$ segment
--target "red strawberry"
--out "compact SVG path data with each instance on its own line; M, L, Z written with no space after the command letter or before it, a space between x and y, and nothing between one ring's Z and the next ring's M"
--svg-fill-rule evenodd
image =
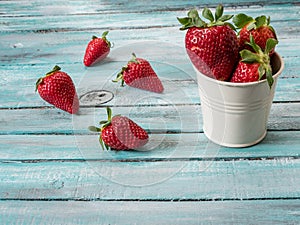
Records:
M208 8L204 8L202 15L211 22L207 23L200 18L196 9L193 9L188 12L188 17L182 18L177 18L179 22L183 25L180 30L188 29L185 38L185 45L187 53L195 67L202 73L210 77L220 80L227 80L229 79L238 60L238 43L237 36L232 25L226 21L232 18L234 15L223 15L223 7L221 4L216 8L215 17Z
M36 91L38 91L42 99L58 108L63 110L72 114L76 114L79 109L79 102L75 87L70 76L66 73L59 70L62 69L58 66L55 66L52 71L48 72L45 77L38 79L36 83Z
M158 93L162 93L164 89L162 84L160 80L148 61L144 59L140 58L136 58L136 56L133 52L133 57L128 63L125 67L123 67L121 71L117 76L117 78L112 82L117 82L121 80L121 86L124 86L124 82L129 86L154 92Z
M241 60L238 64L236 69L230 81L232 82L239 83L252 82L260 80L260 76L259 71L260 64L258 63L248 63L244 62Z
M107 149L121 150L138 149L145 145L148 141L148 135L146 131L130 119L124 116L118 115L112 117L111 109L107 107L108 121L101 121L102 127L100 128L92 126L89 127L89 130L96 132L100 132L99 142L104 150L104 146Z
M267 18L267 17L263 15L255 18L255 19L251 17L244 14L239 14L233 17L233 21L236 27L241 29L239 33L239 42L240 50L247 49L252 50L250 46L245 43L250 41L250 35L252 35L256 44L261 47L261 48L264 52L266 45L266 43L269 38L277 39L276 34L274 28L270 26L270 17ZM274 54L274 49L270 50L270 54Z
M108 31L107 31L103 33L101 38L99 38L95 36L93 36L91 41L88 44L85 52L84 59L83 61L85 66L90 66L95 63L100 61L106 57L109 54L110 50L111 44L107 39L106 37L108 33Z
M267 40L266 46L264 52L262 50L255 42L253 37L250 35L250 43L246 42L254 49L255 53L245 49L240 52L241 60L237 66L235 71L230 81L233 82L241 83L257 81L262 79L267 78L269 86L271 87L273 83L272 70L270 62L270 58L269 53L275 46L279 42L275 39L271 38Z

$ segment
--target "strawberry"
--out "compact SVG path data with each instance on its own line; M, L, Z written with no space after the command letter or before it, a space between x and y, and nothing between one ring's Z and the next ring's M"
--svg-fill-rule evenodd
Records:
M238 64L232 76L230 81L239 83L252 82L260 80L266 78L271 89L273 83L272 70L270 60L270 56L269 54L278 42L276 39L271 38L267 40L265 49L263 52L259 45L256 44L254 38L250 34L250 43L246 43L251 46L255 53L254 53L249 50L245 49L240 52L241 58L242 58Z
M146 131L130 119L124 116L118 115L112 117L112 113L111 108L107 107L108 120L99 122L103 126L100 128L94 126L90 126L88 130L95 132L100 132L99 141L103 149L106 148L106 149L123 150L138 149L145 145L148 141L148 135Z
M239 49L241 50L246 49L254 51L252 50L250 46L245 43L250 41L250 35L252 35L256 44L260 46L260 47L264 52L266 45L266 43L269 38L277 39L276 34L274 29L270 24L270 17L267 17L263 15L255 18L255 19L242 13L233 17L233 22L237 28L241 29L239 32ZM274 54L274 49L270 50L270 54Z
M36 89L41 97L42 99L58 108L70 113L71 114L76 114L79 109L79 102L75 87L70 76L66 73L59 70L62 69L58 66L55 66L52 71L48 72L45 77L39 78L36 83Z
M109 54L110 50L111 44L107 39L106 37L108 33L108 31L103 32L101 39L95 36L93 36L91 41L88 44L85 52L84 59L83 61L85 66L90 66L100 61L106 57Z
M180 29L181 30L189 29L188 30L185 36L185 46L189 57L194 66L202 73L218 80L227 80L229 79L238 60L238 42L236 33L235 33L233 25L225 21L232 19L233 15L223 15L223 6L221 4L216 8L215 17L207 7L202 12L203 17L209 20L211 22L207 23L200 18L197 10L193 9L188 12L188 17L182 18L177 18L179 22L183 25Z
M150 64L147 60L141 58L137 58L135 54L133 52L132 56L133 55L132 59L127 63L127 65L122 68L121 72L118 73L117 78L112 82L117 82L121 80L121 86L124 86L124 82L129 86L141 89L158 93L162 93L164 89L162 83L153 69Z

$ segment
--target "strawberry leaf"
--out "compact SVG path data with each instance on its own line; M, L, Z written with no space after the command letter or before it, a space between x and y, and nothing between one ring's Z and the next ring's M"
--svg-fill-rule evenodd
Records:
M224 25L225 21L229 20L234 16L232 15L223 15L223 7L221 4L217 6L215 13L215 18L211 11L211 10L206 7L204 8L202 12L202 16L210 21L211 22L207 23L201 19L198 13L197 9L192 9L188 12L187 17L181 18L177 18L178 21L183 25L180 29L180 30L184 30L193 27L204 28L216 26ZM234 26L229 26L232 28L235 30L236 29L232 27Z
M187 17L179 18L178 16L177 19L182 25L185 25L189 23L191 19Z
M177 20L183 25L180 29L180 30L184 30L193 27L206 27L207 25L199 16L198 11L196 9L192 9L188 12L187 17L182 18L178 18L177 16Z
M274 79L273 79L271 67L270 68L266 70L266 77L270 88L270 90L274 82Z
M202 12L202 16L207 19L211 21L212 23L214 21L214 17L211 11L211 10L206 7L205 7Z
M256 53L262 53L262 51L259 45L256 44L254 39L252 35L250 35L250 43L248 42L245 43L249 45L250 45Z
M224 22L231 19L233 16L234 15L225 15L221 16L218 20L219 21Z
M270 25L270 16L268 16L267 19L267 25Z
M102 34L102 38L107 36L109 32L110 31L104 31Z
M275 29L271 26L269 24L268 28L275 34L276 37L276 34Z
M53 74L53 73L61 70L61 68L57 65L55 65L51 71L47 73L46 72L46 76Z
M256 29L256 25L255 22L252 22L248 24L247 27L248 32L249 31L253 29Z
M224 9L222 5L220 4L219 4L216 9L215 14L215 20L218 21L219 19L223 14L223 9Z
M264 76L265 72L265 69L263 65L260 65L258 69L259 77L258 81L259 80L262 80L260 79Z
M101 131L106 127L111 124L111 121L100 121L99 123L101 126Z
M240 50L240 54L242 58L242 62L249 63L260 62L260 57L256 54L246 49L245 49L241 51Z
M38 89L38 86L43 82L43 78L39 78L36 83L35 93Z
M278 40L277 40L273 38L269 38L266 43L265 52L267 54L269 54L271 50L275 48L275 47L278 43Z
M192 24L197 27L205 27L206 25L206 23L200 18L197 10L196 9L192 9L188 14L188 15L191 19Z
M106 36L108 35L109 31L105 31L102 33L102 37L101 38L106 42L110 49L112 46L112 45L110 41L109 42Z
M110 107L106 107L107 115L108 117L108 121L111 121L112 115L112 111Z
M93 132L101 132L101 129L97 127L93 126L89 126L88 129Z
M182 24L185 29L189 27L191 23L192 19L188 17L181 18L177 17L177 21L178 20L180 24Z
M239 14L238 14L234 16L232 22L233 20L234 25L238 28L242 28L251 22L254 22L254 19L251 17L246 15L246 14L241 13Z
M99 124L102 125L108 123L108 121L106 120L102 121L100 121Z
M269 21L267 17L263 15L261 16L255 18L256 23L255 21L256 27L257 28L261 27L267 25L268 25L268 21Z
M123 78L123 72L128 68L126 67L122 67L122 68L121 72L118 73L116 79L115 79L111 81L116 83L120 81L121 81L121 85L119 86L124 87L125 82Z
M135 53L132 53L132 58L127 62L130 63L135 63L137 64L141 63L138 61Z
M101 134L99 137L99 142L102 148L102 150L109 150L110 148L103 140Z
M193 8L195 9L191 9L188 13L189 14L187 14L189 18L193 19L194 18L200 18L198 13L197 9Z
M227 22L223 24L230 26L229 27L235 31L236 31L236 29L233 24L229 23L228 24Z

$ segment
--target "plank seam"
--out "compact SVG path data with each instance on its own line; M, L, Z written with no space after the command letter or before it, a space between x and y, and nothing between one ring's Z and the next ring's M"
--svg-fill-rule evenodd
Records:
M79 107L82 108L86 108L84 109L93 108L100 108L109 107L114 108L112 107L118 108L125 107L123 108L140 107L147 107L151 106L147 104L131 105L112 105L107 104L103 105L83 105ZM55 109L55 107L53 106L20 106L16 107L0 107L0 110L29 110L48 109ZM300 100L291 101L289 100L287 101L273 101L273 104L299 104L300 102ZM201 106L201 103L178 103L176 104L172 104L172 106ZM153 105L152 103L151 107L166 107L171 105L169 104L157 104Z
M52 199L48 198L0 198L0 201L30 201L47 202L52 201L57 202L72 201L93 202L212 202L245 201L262 201L295 200L300 200L300 197L267 197L259 198L254 197L252 198L207 198L209 199L203 198L194 198L196 199L189 198L183 199L179 198L165 199L151 199L153 198L145 199L112 199L94 198L90 199L84 198L56 198Z
M47 135L66 135L64 136L73 135L79 136L94 135L98 135L100 134L96 133L74 132L73 130L65 130L67 131L55 132L50 131L48 132L34 132L36 131L31 132L15 131L9 131L5 132L5 131L0 132L0 136L11 135L21 135L19 136L25 135L23 136L32 135L44 136ZM197 130L191 131L171 130L152 130L144 129L150 134L202 134L205 132L201 131L195 131ZM282 131L289 132L295 132L300 131L300 128L296 128L278 129L274 129L270 128L266 130L269 132L284 132Z
M7 160L3 159L0 159L0 163L7 164L13 164L18 163L23 164L27 164L55 162L61 163L76 162L107 162L118 163L147 162L180 162L184 161L188 162L197 161L220 161L224 162L231 161L262 161L283 160L281 159L288 160L300 160L300 155L295 155L293 156L271 156L249 157L204 157L186 158L180 157L182 158L141 158L119 159L65 159L20 159L22 160L14 159Z
M142 10L139 8L135 10L130 10L132 11L126 10L115 11L113 10L107 10L95 12L72 13L66 14L60 14L50 15L59 17L64 16L83 16L102 15L111 14L109 15L118 14L140 14L158 12L167 12L182 11L186 11L195 6L191 5L187 4L188 5L177 7L172 7L168 6L167 8L159 8L146 10ZM246 8L250 6L252 7L250 8L261 8L269 6L278 5L282 5L282 4L290 6L296 6L300 5L296 2L288 2L284 1L274 2L270 1L264 2L259 3L255 1L247 1L249 2L244 2L240 3L236 2L232 3L227 3L223 4L227 9L228 10L237 10L240 8ZM27 17L31 18L40 17L44 17L44 15L35 15L31 14L23 15L25 14L17 15L6 15L4 14L0 17L5 18L20 18ZM215 8L218 4L217 4L208 3L204 6L210 8ZM202 8L204 7L199 7Z

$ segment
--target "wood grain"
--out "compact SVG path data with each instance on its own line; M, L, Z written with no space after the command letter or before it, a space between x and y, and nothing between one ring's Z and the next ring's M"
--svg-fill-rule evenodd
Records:
M300 26L299 15L300 5L298 1L276 0L267 2L258 0L224 0L225 14L246 13L254 17L264 14L271 16L271 24L276 29L279 43L275 50L283 57L285 68L279 79L268 123L268 134L260 144L247 148L224 148L210 142L205 136L202 129L202 114L195 73L184 49L184 32L179 31L180 25L175 17L184 17L190 8L202 9L206 6L213 8L218 4L213 0L168 1L85 1L81 0L67 1L44 1L0 0L0 218L2 224L299 224L300 177L300 113L300 79L299 72ZM104 104L91 104L82 101L79 115L69 115L44 102L35 91L35 81L57 64L71 75L80 97L91 91L106 89L114 94L113 100ZM98 135L87 130L88 125L95 125L106 116L104 106L110 106L115 114L127 115L137 122L150 133L150 142L141 151L102 151L98 142ZM117 72L129 59L132 52L149 60L159 75L165 87L165 94L158 95L112 84L111 80ZM106 30L110 31L108 38L115 44L109 56L101 63L89 68L83 66L82 61L84 50L92 35L99 35Z
M79 224L89 224L93 225L106 224L121 224L125 225L140 224L156 224L167 225L172 224L176 225L189 224L254 224L264 224L268 225L279 224L297 224L299 221L299 201L295 200L276 200L262 201L256 200L254 201L244 201L190 202L191 201L183 202L134 202L120 201L116 202L90 201L86 202L70 201L56 202L58 201L1 201L0 204L1 213L0 218L5 224L27 224L31 223L40 224L64 224L68 225Z
M300 131L269 131L265 139L258 145L241 149L221 147L210 142L208 140L203 133L156 134L152 134L152 142L147 151L124 151L120 152L112 151L107 152L102 150L99 144L97 135L82 135L78 136L68 135L33 135L0 135L0 163L10 162L37 161L72 161L93 160L97 159L102 160L146 160L162 160L166 158L175 160L181 158L185 160L191 159L196 160L213 160L211 159L231 161L240 159L242 160L263 159L298 158L300 155L299 149Z
M35 200L66 200L79 199L116 201L121 200L182 200L186 199L203 200L267 199L288 198L298 198L300 193L298 188L300 184L300 178L298 174L300 167L300 159L291 159L287 158L266 160L232 160L228 161L198 160L170 160L166 159L162 161L121 161L117 160L113 161L91 160L84 162L77 161L15 162L1 163L0 171L1 199L16 200L20 199Z
M107 118L106 112L105 108L84 108L80 109L79 115L70 115L58 109L52 108L42 108L11 110L0 110L0 134L78 134L86 134L90 133L87 128L92 125L97 126L100 121ZM202 132L202 115L200 105L175 105L155 106L135 106L129 105L129 107L115 106L113 109L114 114L121 114L129 117L139 124L145 129L154 133L161 132L165 133L170 132ZM268 130L292 130L299 131L300 124L299 103L289 104L277 103L279 104L273 104L268 125Z
M19 66L5 67L0 75L0 82L1 86L0 95L0 108L14 108L47 106L48 104L43 101L35 91L35 84L38 78L42 77L47 72L51 70L55 64L50 65L35 66ZM90 69L86 69L81 66L67 65L60 65L63 71L67 72L72 77L77 89L78 95L81 96L90 91L103 89L113 92L117 98L119 92L127 99L137 94L143 97L147 96L148 92L139 91L128 87L120 88L120 84L111 83L111 80L115 78L117 73L126 61L119 62L110 62ZM163 95L156 95L168 101L172 101L173 104L196 103L200 103L200 100L197 88L197 78L190 64L168 64L168 70L163 66L169 62L163 61L159 62L155 60L152 65L160 77L165 87L165 91ZM297 71L300 70L294 58L284 59L286 68L279 79L275 94L274 101L296 102L300 100L298 93L300 89L300 78ZM121 101L115 102L115 100L108 104L129 104L125 101ZM16 91L15 87L21 84L21 88ZM176 92L177 88L181 92Z

